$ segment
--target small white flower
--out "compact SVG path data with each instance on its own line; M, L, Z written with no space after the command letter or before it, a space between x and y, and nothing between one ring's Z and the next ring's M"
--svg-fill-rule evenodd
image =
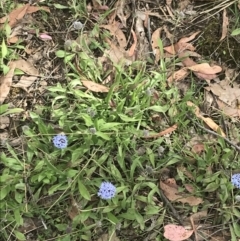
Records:
M83 24L79 21L75 21L73 24L73 28L77 30L81 30L83 28L84 24Z

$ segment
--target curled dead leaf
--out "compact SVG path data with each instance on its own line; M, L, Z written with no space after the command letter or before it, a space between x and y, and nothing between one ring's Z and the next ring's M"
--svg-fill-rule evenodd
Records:
M217 132L221 132L219 133L224 137L226 137L225 133L223 131L220 126L215 123L211 118L202 116L200 113L200 111L199 107L192 103L193 102L187 101L187 105L191 107L194 107L195 111L196 112L194 112L197 117L201 119L213 130Z
M14 71L16 66L15 62L13 62L9 64L10 69L8 73L4 76L3 75L0 79L0 104L3 103L7 96L10 90L10 88L12 84L12 78L14 74Z
M177 129L177 125L175 123L174 125L168 128L163 131L160 132L160 133L153 135L145 136L142 138L148 138L146 139L153 138L157 138L165 135L171 133Z
M202 64L192 65L194 66L190 66L187 68L195 72L199 72L200 73L209 75L210 74L214 74L218 73L222 71L222 68L219 66L215 65L211 66L207 63L200 63Z
M82 82L83 86L84 86L90 90L91 91L96 92L107 93L109 90L109 88L103 85L98 84L94 82L85 80L80 81Z
M114 22L113 24L103 25L99 26L110 31L111 34L117 38L119 45L121 48L125 48L127 45L126 37L125 36L123 32L120 28L120 23L118 22Z
M134 41L128 52L128 54L130 57L134 55L136 49L137 43L137 37L134 31L132 30L131 29L132 36L133 34L133 39Z
M183 203L187 203L191 206L199 205L199 204L203 202L203 201L201 198L185 194L185 195L181 192L180 194L176 185L169 184L166 179L166 181L160 181L160 187L164 193L167 198L171 201L177 201Z
M179 81L184 79L185 78L186 78L189 73L185 68L183 68L179 70L174 72L171 76L169 76L167 80L169 84L170 84L175 81Z

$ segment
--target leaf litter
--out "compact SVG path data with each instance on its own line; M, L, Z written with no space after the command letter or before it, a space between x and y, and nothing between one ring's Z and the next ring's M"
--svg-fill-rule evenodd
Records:
M181 39L176 43L166 47L164 47L165 53L160 53L159 46L159 41L161 38L161 32L165 31L169 38L173 39L170 32L167 33L166 29L161 27L154 31L151 37L151 44L155 54L155 61L157 62L167 54L174 55L179 57L183 66L182 68L172 73L168 77L168 82L180 81L185 79L191 71L200 79L206 80L209 85L205 89L214 93L225 106L233 105L238 98L238 91L234 92L234 97L228 98L222 93L226 91L230 94L230 88L235 89L239 87L223 81L212 84L209 80L215 79L218 73L222 71L221 67L217 65L210 65L207 63L197 63L189 57L201 57L195 52L195 47L190 43L200 32L195 32L189 37L185 37ZM148 39L145 34L148 18L148 16L154 16L154 13L148 14L143 12L143 17L138 13L134 28L131 31L133 42L128 46L125 34L126 22L129 16L124 11L124 7L125 1L117 1L115 16L118 16L121 22L109 22L101 27L108 30L112 36L112 40L106 40L109 44L109 49L105 51L103 57L111 60L113 64L123 63L129 65L135 60L146 60L150 52ZM160 182L160 187L168 198L173 202L180 202L189 204L190 206L202 203L204 201L197 197L193 196L194 190L189 183L184 186L189 193L178 192L179 186L174 181L168 182ZM31 85L39 74L37 69L26 61L19 65L27 75L32 75L32 80L26 81L26 76L17 83L14 87L21 87L25 89ZM220 133L225 136L223 130L210 118L205 118L198 107L191 103L189 105L195 108L195 115L206 123L213 130ZM83 80L82 83L89 91L106 93L109 91L109 87L99 84L89 80ZM183 227L179 226L182 230L176 239L168 239L174 241L183 240L191 236L194 230L187 230ZM145 138L157 138L173 132L178 128L176 124L154 135ZM17 17L14 19L21 19L27 13L31 13L26 6L14 13ZM100 11L109 10L108 6L102 5L97 1L93 1L93 7L94 11ZM196 154L200 154L203 150L203 143L193 145ZM73 213L69 213L70 219L74 219L78 213L77 209L73 209ZM169 12L172 12L171 6L172 2L167 1ZM9 88L2 100L4 101L9 91ZM197 218L193 216L191 218L196 222ZM109 239L106 235L102 240ZM13 21L11 24L15 25L17 23ZM46 39L51 37L46 34ZM14 74L10 74L11 80ZM177 230L179 227L173 227ZM90 7L88 12L91 12Z

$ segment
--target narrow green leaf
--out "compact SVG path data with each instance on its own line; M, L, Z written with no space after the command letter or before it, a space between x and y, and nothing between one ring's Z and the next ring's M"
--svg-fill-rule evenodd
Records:
M235 36L240 34L240 28L236 28L238 29L233 30L231 34L231 36Z
M69 7L64 5L58 4L53 4L55 8L60 9L68 9Z
M14 233L18 240L23 241L27 240L26 239L26 238L24 234L16 230L14 230Z
M80 181L82 180L78 180L78 186L80 194L87 200L91 200L91 198L90 194L87 189L85 185Z
M133 117L129 117L126 115L122 114L118 114L118 115L123 121L128 122L135 122L140 120L141 119L136 119Z
M206 188L205 189L206 192L213 192L218 189L219 186L220 185L214 182L209 184L208 184Z
M1 116L5 116L11 114L19 113L25 110L21 109L22 108L13 108L15 109L11 109L2 114L1 115Z
M169 109L169 106L165 105L167 106L152 106L147 108L147 110L152 110L157 112L164 113Z
M3 59L7 56L8 52L7 46L6 45L4 39L2 41L1 51L2 49L2 56L1 56Z
M8 108L8 104L3 104L5 105L1 105L0 108L0 115L5 112L6 112L6 111Z
M105 140L109 140L112 138L108 137L110 136L106 134L98 131L94 134L104 139Z

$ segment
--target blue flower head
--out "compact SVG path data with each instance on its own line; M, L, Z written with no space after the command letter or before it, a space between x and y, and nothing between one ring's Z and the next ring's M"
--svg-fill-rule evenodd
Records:
M68 141L66 135L62 134L59 134L53 137L53 142L54 146L60 149L63 149L67 147Z
M102 182L100 188L98 192L98 196L103 199L108 200L106 199L110 199L114 197L116 193L116 188L112 183L108 182Z
M240 189L240 173L236 174L233 174L231 178L231 183L236 187Z

